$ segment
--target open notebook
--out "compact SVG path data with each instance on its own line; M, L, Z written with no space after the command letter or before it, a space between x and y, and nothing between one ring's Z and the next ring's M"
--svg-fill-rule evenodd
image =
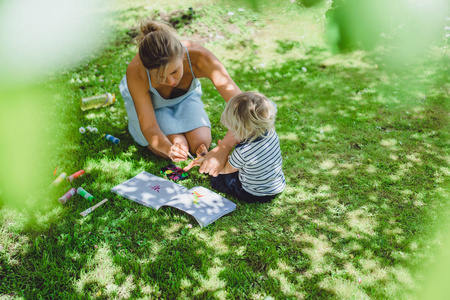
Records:
M214 192L201 186L197 186L189 189L181 185L144 171L134 177L112 188L111 191L119 195L143 205L157 209L163 206L169 206L174 207L191 215L197 220L202 228L212 223L224 215L229 213L236 208L236 204Z

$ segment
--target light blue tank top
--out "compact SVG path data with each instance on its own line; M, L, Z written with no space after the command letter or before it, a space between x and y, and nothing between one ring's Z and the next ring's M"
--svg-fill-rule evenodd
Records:
M179 103L190 96L197 93L200 97L202 93L200 81L194 75L192 67L188 50L184 45L180 43L186 51L189 65L193 78L189 90L185 94L175 98L171 99L166 99L162 97L156 89L152 86L150 76L148 70L146 70L149 82L150 88L151 97L153 106L155 110L160 108L167 107L172 107Z
M193 78L189 89L185 94L173 99L166 99L162 97L156 89L152 87L150 77L148 71L147 72L150 88L151 98L154 108L156 120L162 132L166 135L182 133L190 131L200 127L212 127L204 107L204 105L201 99L202 91L200 81L194 76L188 50L183 46L186 50L188 57L189 64ZM121 94L123 98L127 112L129 121L128 128L130 133L136 142L143 146L147 146L148 142L141 131L139 121L134 104L134 102L128 89L126 74L122 79L119 86Z

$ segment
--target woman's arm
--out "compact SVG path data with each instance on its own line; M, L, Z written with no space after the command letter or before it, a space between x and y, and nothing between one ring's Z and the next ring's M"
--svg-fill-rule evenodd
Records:
M145 70L142 65L135 61L136 57L130 64L127 69L127 82L130 93L134 103L140 126L141 131L151 147L163 156L167 156L174 161L185 160L188 153L178 146L173 145L165 135L161 131L156 119L149 91L150 87L148 81Z
M204 47L192 41L184 41L183 43L187 45L192 56L194 73L198 77L205 77L211 80L217 90L226 102L233 96L242 92L232 79L224 66L216 56L210 51Z
M213 53L204 47L192 42L186 43L192 48L194 56L194 72L197 77L205 77L211 80L211 81L226 102L232 97L242 92L231 78L225 67ZM234 139L234 135L230 132L227 133L220 144L209 152L206 157L199 170L200 173L206 173L214 176L218 175L220 170L224 168L228 155L238 141Z

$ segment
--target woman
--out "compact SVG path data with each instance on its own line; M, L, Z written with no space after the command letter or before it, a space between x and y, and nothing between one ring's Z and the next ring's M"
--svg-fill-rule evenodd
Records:
M211 143L211 136L210 123L200 98L202 93L199 78L205 77L211 80L218 91L226 102L233 96L241 92L230 76L221 62L208 50L202 46L192 41L180 41L174 36L172 27L159 22L149 22L141 27L141 33L138 39L139 45L139 51L129 64L126 73L120 84L120 91L124 100L129 119L129 130L135 141L140 145L145 146L156 155L176 161L181 161L187 158L188 150L195 154L198 147L204 143L208 149ZM227 134L219 145L208 153L199 171L216 176L225 163L228 155L236 142L231 134Z

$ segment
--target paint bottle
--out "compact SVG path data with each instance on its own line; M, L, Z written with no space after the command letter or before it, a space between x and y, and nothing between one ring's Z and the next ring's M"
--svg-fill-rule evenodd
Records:
M102 136L104 137L104 138L115 144L119 144L120 142L121 141L117 138L109 134L106 134Z
M80 170L75 173L71 175L66 178L69 182L71 182L77 178L83 175L84 173L85 175L85 171L84 170Z
M81 187L80 186L77 190L77 194L81 195L83 197L89 201L90 201L94 200L94 196L93 196Z
M63 172L53 181L52 185L55 186L62 182L66 177L68 175L64 172Z
M77 192L75 188L71 188L68 192L66 192L63 196L58 199L61 204L65 204L68 200L69 199L77 193L75 192Z
M107 93L105 93L105 94L93 96L91 97L81 98L81 109L84 111L90 109L103 107L111 105L116 101L115 94Z

